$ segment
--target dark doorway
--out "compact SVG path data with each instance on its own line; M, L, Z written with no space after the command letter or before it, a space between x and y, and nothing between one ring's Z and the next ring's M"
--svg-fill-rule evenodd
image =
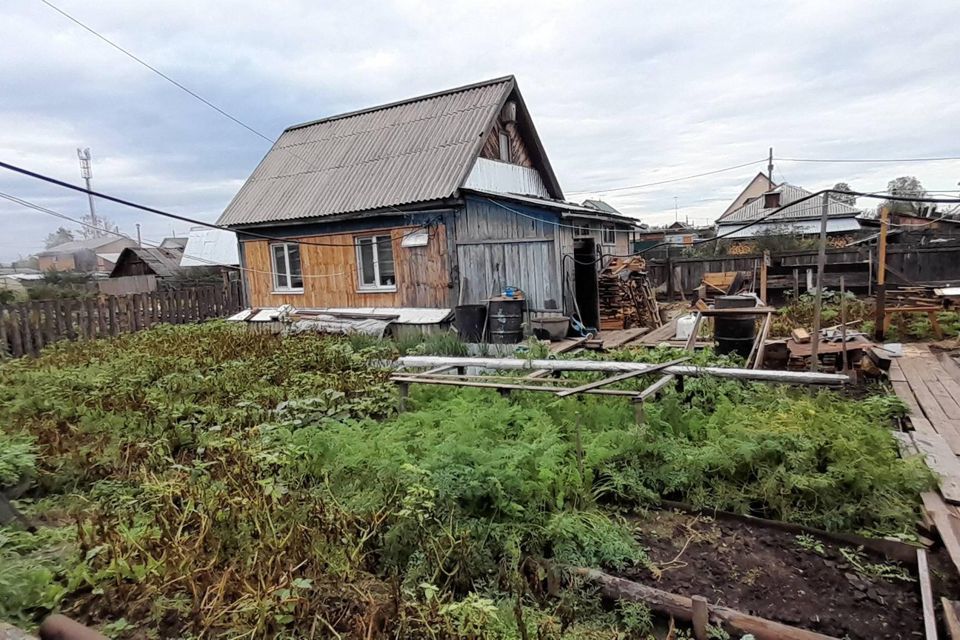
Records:
M596 262L598 258L596 243L594 238L579 238L574 240L574 251L575 267L574 271L575 297L580 313L580 320L584 326L594 331L599 330L599 301L597 271L597 266Z

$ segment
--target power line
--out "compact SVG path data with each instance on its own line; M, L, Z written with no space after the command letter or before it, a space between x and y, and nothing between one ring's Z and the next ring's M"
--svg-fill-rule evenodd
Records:
M30 209L68 221L78 225L117 236L124 239L133 240L129 236L121 232L103 228L66 215L32 202L0 191L0 197ZM183 256L211 265L253 273L275 276L277 272L260 270L241 266L227 265L183 252ZM302 274L303 279L313 279L326 278L345 275L346 271L327 274ZM156 248L161 248L159 243L143 240L144 244Z
M960 160L960 156L947 156L943 157L909 158L882 158L862 159L838 158L834 159L816 158L776 158L777 161L815 163L897 163L920 162L929 162L952 161Z
M256 135L273 144L275 140L255 129L211 102L134 54L68 13L58 7L48 0L40 0L44 4L87 31L96 37L146 68L215 111Z
M569 195L577 194L609 192L643 188L682 181L712 175L746 167L766 161L767 157L753 161L709 171L671 179L648 183L612 188L604 188L588 190L572 191L568 192Z
M249 231L238 230L168 212L96 191L77 186L52 177L4 162L0 161L0 167L42 181L75 191L92 195L118 204L195 225L232 232L253 238L266 240L274 242L287 242L303 246L352 247L358 246L358 242L342 243L329 243L306 241L293 238L274 237ZM401 236L401 240L433 225L436 221L431 221L420 225ZM391 206L390 209L405 213Z

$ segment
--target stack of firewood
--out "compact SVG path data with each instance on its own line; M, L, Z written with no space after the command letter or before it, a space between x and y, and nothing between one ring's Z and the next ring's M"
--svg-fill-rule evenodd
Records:
M600 307L600 330L612 330L636 327L659 327L661 323L655 294L648 278L645 261L642 257L635 256L628 258L614 258L598 275L598 288Z

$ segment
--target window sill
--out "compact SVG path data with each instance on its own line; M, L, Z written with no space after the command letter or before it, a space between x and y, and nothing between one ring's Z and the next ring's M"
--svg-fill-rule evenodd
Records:
M301 289L275 289L271 291L271 294L276 295L300 295L304 294L304 289L300 288Z
M388 287L378 287L358 288L356 292L360 294L369 293L394 293L398 290L396 286L390 286Z

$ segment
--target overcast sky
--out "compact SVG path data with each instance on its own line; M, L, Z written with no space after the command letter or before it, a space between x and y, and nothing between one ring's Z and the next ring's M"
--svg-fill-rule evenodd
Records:
M673 221L675 201L682 219L711 222L764 164L769 146L782 158L909 158L960 155L960 1L895 2L863 0L750 3L724 2L466 2L269 0L132 2L128 0L53 0L55 4L261 132L274 137L290 124L507 74L515 74L560 181L570 201L599 196L628 214L654 224ZM93 149L94 188L188 216L214 221L270 145L159 78L37 0L7 0L0 23L0 159L79 183L76 146ZM928 190L958 189L960 163L829 164L777 161L775 177L816 191L842 180L863 191L882 190L893 176L917 175ZM0 200L0 262L35 252L60 221ZM0 171L0 190L77 218L87 212L85 197ZM187 226L103 203L98 208L130 235L139 221L148 240L186 231ZM617 191L612 189L704 172L764 158L750 167L652 188Z

